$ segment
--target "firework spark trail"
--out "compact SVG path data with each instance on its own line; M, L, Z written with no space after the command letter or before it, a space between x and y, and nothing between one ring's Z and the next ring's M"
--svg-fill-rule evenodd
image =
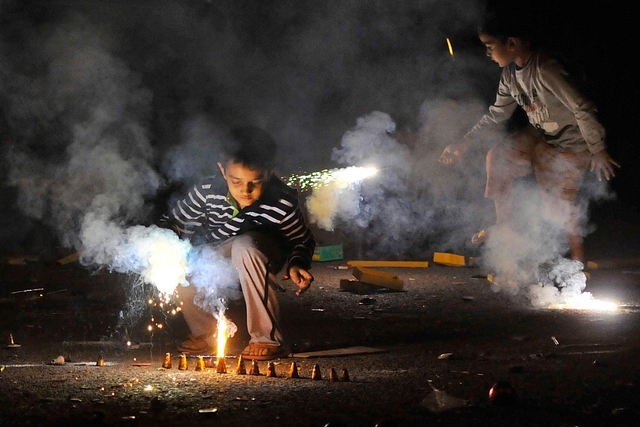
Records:
M155 226L135 226L125 229L96 215L86 215L83 226L82 239L84 246L82 250L82 262L87 265L107 266L113 271L121 273L138 275L138 279L132 285L129 301L125 309L121 311L119 325L131 328L148 310L149 306L158 306L164 313L165 307L171 306L179 293L175 290L180 286L193 285L197 291L193 303L216 317L223 316L228 300L240 298L237 273L230 262L208 245L193 247L189 241L180 239L173 231ZM152 285L157 291L158 301L148 301L156 298L144 284ZM229 321L228 336L233 336L235 326Z
M362 167L352 166L344 168L327 169L300 175L292 175L284 179L287 185L297 188L302 191L317 189L334 184L339 188L343 188L361 181L375 175L379 170L374 167Z

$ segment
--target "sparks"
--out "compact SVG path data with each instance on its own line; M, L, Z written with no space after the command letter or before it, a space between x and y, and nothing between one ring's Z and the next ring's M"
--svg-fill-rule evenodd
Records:
M549 309L583 310L588 311L615 312L618 311L619 306L616 302L598 300L593 298L590 293L584 293L579 296L567 299L565 303L553 304L549 305Z
M225 354L225 349L226 343L228 336L228 322L225 316L224 317L224 312L220 312L217 319L217 358L224 358Z
M359 167L354 166L350 167L333 169L326 169L302 175L292 175L288 178L283 179L289 185L298 188L303 191L305 190L323 187L333 183L343 187L362 181L373 176L378 173L378 169L374 167Z
M161 294L168 296L172 294L178 284L186 282L187 268L187 255L190 247L182 241L176 240L158 238L150 248L150 252L147 258L148 264L143 276L147 282L153 284Z
M451 56L452 58L454 54L453 49L451 42L449 38L446 38L446 40L448 47L449 52Z

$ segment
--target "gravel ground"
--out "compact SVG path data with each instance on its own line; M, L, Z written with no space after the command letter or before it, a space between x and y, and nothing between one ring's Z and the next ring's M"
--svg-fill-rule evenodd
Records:
M282 279L281 305L286 333L294 347L294 356L274 361L276 378L267 376L268 362L258 362L260 375L236 375L237 358L226 357L227 373L217 373L215 368L196 371L197 360L190 357L188 370L179 370L174 343L186 331L179 315L166 319L163 330L150 333L144 327L150 320L142 315L137 322L119 323L119 312L134 309L130 298L134 278L107 272L89 272L75 263L65 265L28 259L23 265L2 264L1 337L13 336L17 348L5 348L0 355L0 424L6 426L79 425L185 425L194 421L224 426L266 425L283 426L372 426L477 425L574 426L629 425L640 416L638 362L640 353L640 270L627 261L616 268L592 270L587 290L597 298L615 297L625 307L615 313L533 308L525 294L494 292L482 269L430 264L428 268L381 268L405 281L402 292L380 292L366 295L341 291L340 280L353 278L351 270L336 269L342 262L314 263L316 281L309 293L297 298L290 283ZM228 355L237 354L247 342L242 323L244 306L231 303L226 315L241 329L228 343ZM300 353L352 347L376 349L377 353L336 356L306 356ZM489 399L489 389L498 382L506 382L497 399ZM172 354L172 369L162 368L166 352ZM134 345L127 346L121 333L125 325ZM288 378L292 362L296 363L300 378ZM314 366L322 378L311 379ZM330 381L330 369L337 373L337 381ZM29 293L14 291L43 288ZM96 366L102 356L106 366ZM350 381L342 378L345 369Z

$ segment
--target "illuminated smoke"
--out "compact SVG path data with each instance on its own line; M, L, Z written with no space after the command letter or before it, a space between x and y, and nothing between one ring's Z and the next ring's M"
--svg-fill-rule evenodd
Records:
M587 277L583 271L584 265L579 261L561 258L550 264L541 266L539 270L538 283L530 287L530 294L533 305L542 308L564 308L609 311L614 311L618 308L616 302L596 300L590 292L584 292L587 282Z
M312 194L307 197L306 204L312 220L322 228L328 230L334 230L336 219L346 223L353 222L364 228L368 225L366 209L362 204L363 188L366 183L365 179L371 177L373 186L393 184L395 180L390 174L397 174L398 164L407 153L407 149L400 146L391 135L395 130L395 123L388 114L376 111L357 120L356 126L344 135L341 142L342 148L333 150L333 158L339 163L350 164L351 166L322 173L310 177L315 179ZM377 178L382 172L385 182L381 183ZM359 165L376 165L367 167Z
M101 266L106 266L117 272L138 274L144 282L155 286L161 294L168 295L172 294L178 285L186 285L189 272L187 259L191 249L190 243L179 239L173 231L159 228L154 226L147 227L137 226L126 228L121 228L112 223L90 220L92 215L88 215L81 233L81 238L84 244L82 254L83 262Z
M361 167L353 166L339 169L323 170L307 174L297 175L292 175L284 180L289 186L295 187L302 191L313 189L319 189L325 186L333 186L339 188L344 188L368 178L374 175L379 171L374 167Z
M374 167L362 167L352 166L347 168L326 170L303 175L293 175L286 180L287 184L302 190L312 190L312 194L307 198L306 206L309 213L311 222L317 223L319 227L325 230L333 231L333 224L337 215L348 218L353 217L358 213L358 206L357 201L359 197L358 190L362 181L378 173L378 169Z
M492 207L482 197L484 181L484 153L474 151L461 166L446 168L436 161L445 145L458 141L485 109L493 93L498 69L482 55L470 55L464 44L456 42L455 62L443 42L447 36L454 41L475 22L480 1L428 2L416 0L392 3L330 0L327 4L310 2L294 11L287 2L272 2L255 10L237 2L146 2L36 2L47 13L44 22L21 22L19 13L2 23L0 46L0 93L12 143L3 146L7 180L17 191L17 207L28 216L28 222L11 212L4 217L3 243L27 239L29 224L41 222L55 230L62 246L82 251L84 264L138 274L167 291L181 283L185 264L183 257L161 278L140 257L155 253L146 246L157 237L169 251L187 255L187 271L196 256L164 230L134 225L149 223L155 207L150 204L160 190L215 171L216 123L251 122L268 129L279 143L280 163L285 175L291 170L319 170L337 162L338 170L375 164L379 174L344 188L336 188L335 183L313 190L307 204L322 229L342 229L361 240L362 256L427 258L436 250L462 251L469 236L490 221ZM203 304L213 310L235 295L231 285L226 286L227 266L221 266L209 283L202 277ZM521 254L528 261L528 250L512 249L503 260L484 252L487 265L525 269L512 254ZM398 136L406 124L416 125L417 142L408 145ZM552 237L549 253L560 253L563 244ZM588 194L604 187L589 181ZM533 234L520 243L528 246L539 237ZM3 9L20 2L3 2ZM544 226L536 230L546 236Z
M8 179L18 190L17 205L26 215L41 221L55 230L62 245L80 252L82 263L86 266L139 276L137 280L129 281L132 297L140 297L140 282L153 285L163 298L168 298L176 288L191 282L201 291L199 302L214 313L230 298L237 298L237 293L225 288L235 278L235 271L224 262L206 251L193 248L171 231L152 226L134 225L146 222L153 208L149 203L165 183L154 165L158 154L151 142L149 128L153 95L139 74L115 52L117 34L106 30L110 24L104 23L103 32L88 18L79 13L70 13L42 34L32 33L34 39L26 42L24 58L34 64L23 63L11 70L3 65L3 94L8 96L10 109L7 115L20 138L7 153ZM196 140L216 135L207 130L200 134L186 131L185 139ZM173 176L182 177L177 170L185 165L178 162L172 165ZM123 316L136 316L130 310L124 309ZM29 68L43 70L41 74L28 72ZM130 301L129 308L141 306ZM208 157L200 155L201 162Z

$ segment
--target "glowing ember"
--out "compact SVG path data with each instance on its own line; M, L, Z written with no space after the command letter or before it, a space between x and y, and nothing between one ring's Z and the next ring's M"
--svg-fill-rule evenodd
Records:
M454 54L451 42L449 38L446 38L446 40L448 47L449 52L452 57L453 57L453 53Z
M304 190L323 187L333 183L339 186L344 187L364 180L376 174L379 170L374 167L360 167L352 166L352 167L333 169L326 169L308 174L302 175L292 175L288 178L284 179L287 184L298 188Z

